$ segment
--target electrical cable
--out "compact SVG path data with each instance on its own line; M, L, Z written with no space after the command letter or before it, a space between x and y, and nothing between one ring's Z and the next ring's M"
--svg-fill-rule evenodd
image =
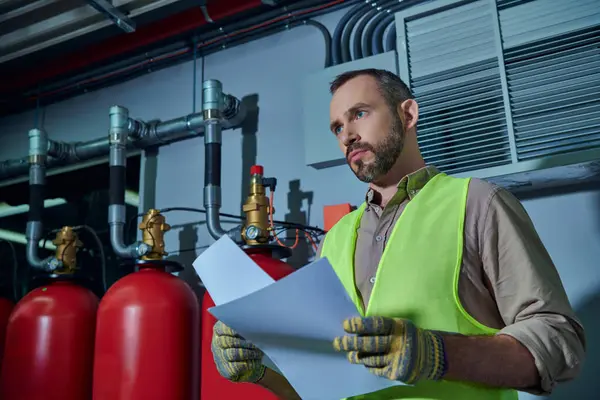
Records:
M305 20L301 22L304 23L302 24L313 26L320 30L324 38L325 44L325 57L324 68L328 68L332 66L332 59L331 52L332 40L331 35L328 29L322 24L316 21L312 20Z
M103 244L97 233L94 229L87 225L81 225L73 228L73 230L80 230L82 229L87 231L93 238L97 247L99 252L99 256L101 260L101 267L102 285L105 292L106 292L108 288L107 277L107 271L106 258Z
M378 22L373 31L373 35L371 39L371 44L373 49L374 55L380 54L384 52L384 35L385 31L389 25L394 23L395 15L391 14L386 16Z
M351 18L357 13L367 6L365 3L361 2L362 3L356 5L347 12L340 20L336 26L333 36L332 43L332 51L333 65L337 65L341 63L342 57L342 36L345 28Z
M16 248L14 244L10 241L4 239L0 239L0 242L5 242L10 248L13 261L12 281L13 283L13 293L15 301L19 299L17 287L18 285L18 261Z
M294 245L291 247L292 249L296 247L299 241L299 231L303 232L316 253L317 249L317 245L313 234L318 235L324 235L326 232L320 228L294 223L283 221L272 220L272 213L270 219L272 226L274 236L280 246L290 247L281 242L277 236L281 231L292 229L296 230L296 236ZM174 211L192 212L206 214L206 210L197 208L187 207L168 207L157 210L162 214ZM237 215L226 213L218 213L222 217L229 218L241 221L245 220L244 216ZM129 232L133 223L140 217L144 217L145 213L140 213L130 219L128 222L126 231ZM192 248L184 249L168 253L170 254L194 251L206 248L201 246ZM273 225L280 225L282 228L276 231ZM272 196L270 204L272 205ZM274 209L270 206L270 210ZM271 196L274 194L271 191Z
M364 34L362 38L362 45L363 53L365 57L369 57L374 55L373 50L373 37L375 29L381 21L387 17L389 17L388 13L384 11L376 16L366 29Z
M379 8L374 8L366 13L362 20L357 24L352 42L353 52L354 58L352 59L357 60L363 58L362 48L361 43L361 39L363 35L364 30L371 19L379 12Z
M275 224L283 226L289 229L296 229L313 231L318 233L325 234L326 232L320 228L306 225L283 221L273 220ZM198 208L186 207L168 207L157 210L161 213L165 213L174 211L191 212L206 214L206 210ZM229 218L237 220L244 221L246 217L238 215L226 213L218 213L222 217ZM130 219L128 223L128 233L131 228L131 225L136 219L145 215L145 213L140 213Z
M391 26L391 27L387 33L385 40L385 52L395 50L396 46L396 25L394 22Z
M288 246L283 243L279 238L276 230L275 229L273 217L274 203L274 191L271 187L269 201L269 219L274 238L279 245L283 247L287 247L291 249L296 248L299 243L299 231L303 231L305 233L305 237L309 239L314 248L315 252L317 251L317 247L310 235L306 235L307 232L304 229L298 228L295 229L295 240L293 246Z
M350 62L352 59L350 51L350 43L353 31L355 26L360 19L365 15L362 11L371 5L365 4L361 10L362 12L358 12L351 17L346 26L342 35L341 52L341 62L343 63Z
M355 31L353 39L354 57L353 59L356 60L365 57L364 50L364 39L366 35L364 33L365 29L372 21L376 16L388 7L394 5L397 0L387 0L382 2L381 2L373 7L373 10L369 11L365 16L360 22Z
M413 6L424 1L425 0L406 0L399 3L394 3L390 5L386 3L389 7L376 17L367 28L362 39L363 51L363 56L368 57L379 53L374 52L376 38L375 35L375 31L378 26L383 23L384 29L381 33L382 37L388 23L393 23L395 16L393 15L397 12ZM380 49L382 47L376 46Z

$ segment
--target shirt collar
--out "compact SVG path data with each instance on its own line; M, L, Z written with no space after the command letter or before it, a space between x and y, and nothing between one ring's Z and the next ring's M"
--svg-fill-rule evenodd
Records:
M398 190L394 197L390 200L390 204L398 204L405 200L408 197L411 201L427 183L430 180L440 172L435 166L427 166L403 177L397 186ZM378 193L370 187L365 196L365 200L368 205L374 205L377 203Z

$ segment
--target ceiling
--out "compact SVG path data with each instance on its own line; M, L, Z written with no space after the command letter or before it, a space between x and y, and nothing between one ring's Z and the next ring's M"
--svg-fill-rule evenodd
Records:
M162 14L175 12L177 3L184 3L180 0L68 0L0 0L0 65L51 47L63 45L67 42L102 30L106 28L111 28L107 36L122 32L133 32L136 28L136 19L140 19L157 10Z
M188 40L193 32L216 30L220 24L261 14L265 11L293 1L281 2L274 0L0 0L0 74L11 79L0 79L0 108L8 108L12 101L59 79L63 79L99 66L108 64L135 53L142 53L162 43L184 37Z
M115 36L133 32L139 27L193 7L206 8L206 1L191 0L0 0L0 67L21 66L33 60L46 58L49 50L59 54L92 43ZM35 53L39 57L32 57Z

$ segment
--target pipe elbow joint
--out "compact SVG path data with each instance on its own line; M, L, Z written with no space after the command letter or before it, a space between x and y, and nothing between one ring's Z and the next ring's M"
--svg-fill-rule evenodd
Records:
M38 251L39 243L42 238L42 225L41 221L30 221L27 223L26 236L26 259L29 265L34 268L45 271L53 271L59 267L53 260L57 261L54 257L50 257L43 259L39 257Z
M134 259L139 257L147 253L148 251L144 246L140 246L137 242L131 245L126 245L124 241L123 230L124 224L119 222L110 222L110 240L111 246L115 254L120 257L126 259Z
M235 243L239 245L245 244L242 236L242 232L243 226L239 225L227 231L227 236Z
M225 107L223 113L223 127L228 129L231 128L236 128L241 126L245 120L247 115L247 107L244 102L231 95L225 95Z

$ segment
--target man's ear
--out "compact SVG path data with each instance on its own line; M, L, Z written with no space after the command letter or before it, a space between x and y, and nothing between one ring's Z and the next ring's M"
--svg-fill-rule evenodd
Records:
M419 114L419 107L417 102L412 99L408 99L398 105L397 110L398 114L403 124L406 131L415 127L417 123Z

